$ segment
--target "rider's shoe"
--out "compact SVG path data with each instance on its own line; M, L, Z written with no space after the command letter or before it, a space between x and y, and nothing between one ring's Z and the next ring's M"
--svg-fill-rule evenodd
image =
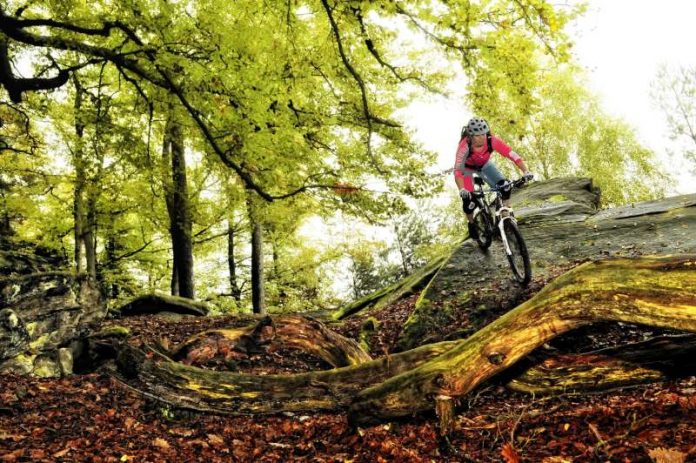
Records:
M468 223L468 230L470 238L471 238L475 240L479 239L479 235L478 230L475 224L473 223Z

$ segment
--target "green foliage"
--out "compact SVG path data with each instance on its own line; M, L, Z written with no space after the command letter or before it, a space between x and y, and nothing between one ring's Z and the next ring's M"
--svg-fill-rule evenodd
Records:
M530 114L523 112L519 120L511 120L502 113L492 121L494 129L517 151L523 156L528 167L546 179L565 176L591 177L602 192L603 205L616 205L662 197L668 180L659 170L659 163L654 154L638 142L632 129L623 122L607 114L601 107L597 97L588 91L583 84L583 72L573 65L564 65L556 71L540 73L541 79L535 91ZM500 162L500 168L513 177L509 163ZM500 97L503 102L510 99L503 93Z
M459 235L461 212L412 205L414 199L429 198L442 190L442 179L428 174L436 156L418 144L395 115L419 92L442 92L453 75L447 66L456 60L465 76L472 109L486 113L512 141L538 127L539 157L529 159L549 173L583 170L607 177L618 187L615 172L588 150L617 148L631 153L620 174L649 172L635 157L645 154L621 126L578 126L577 107L592 109L567 77L550 79L544 68L567 61L569 44L562 29L583 8L557 8L545 0L465 2L326 1L201 0L196 2L49 0L26 2L7 0L0 7L10 17L22 6L21 19L51 19L54 25L22 28L26 33L49 38L40 48L14 34L9 41L11 54L33 61L35 75L54 74L55 67L76 69L67 85L50 94L25 94L21 112L3 100L0 115L16 118L0 142L0 210L20 234L70 254L74 245L72 210L76 186L86 184L85 195L95 201L100 279L111 298L124 299L143 291L167 290L172 266L166 201L168 164L161 148L167 117L174 113L184 127L199 297L218 301L221 308L243 309L246 301L228 302L226 239L228 220L235 224L237 243L234 257L240 285L248 289L249 228L246 201L259 195L270 201L257 206L258 219L265 229L268 303L277 310L315 308L332 302L329 277L319 269L340 261L341 250L322 248L299 232L310 217L342 217L354 225L391 223L397 243L376 240L350 243L347 250L356 297L393 281L446 249ZM25 114L31 120L45 117L43 131L51 146L39 146L21 124ZM87 94L80 109L73 103L78 80ZM618 189L606 188L612 201L627 200ZM568 155L569 142L578 146L577 159ZM434 238L448 229L453 239ZM83 137L76 136L76 124L84 127ZM103 25L119 23L102 34Z

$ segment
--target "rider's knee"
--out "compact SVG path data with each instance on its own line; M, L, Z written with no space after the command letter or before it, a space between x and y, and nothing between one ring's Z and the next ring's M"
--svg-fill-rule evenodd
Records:
M509 199L511 195L512 186L510 184L507 180L501 180L496 183L497 188L498 187L505 185L504 187L500 189L502 199L505 200Z

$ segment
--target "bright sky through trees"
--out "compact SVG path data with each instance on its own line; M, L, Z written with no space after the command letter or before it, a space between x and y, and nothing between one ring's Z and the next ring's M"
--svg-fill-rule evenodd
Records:
M657 2L642 0L590 0L588 12L578 22L576 30L576 55L589 72L593 90L599 93L606 109L611 113L624 119L638 130L638 139L662 156L669 147L676 151L677 146L670 146L664 115L650 100L650 88L660 65L683 66L696 64L696 55L693 51L693 45L696 41L696 29L693 22L696 17L696 2L685 0L664 0ZM671 173L679 176L677 187L680 193L696 193L696 176L683 174L689 170L680 157L665 157L665 163Z

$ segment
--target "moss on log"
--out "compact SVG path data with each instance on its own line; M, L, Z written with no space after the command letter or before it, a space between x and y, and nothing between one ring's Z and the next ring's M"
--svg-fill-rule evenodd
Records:
M357 392L370 385L381 382L392 376L400 374L433 358L452 348L455 342L445 342L429 345L403 353L343 368L290 375L252 375L221 371L211 371L177 362L148 347L142 349L128 345L124 345L117 359L118 370L117 377L142 393L176 407L201 411L235 415L264 414L288 411L311 411L345 409L353 400Z
M335 311L331 316L333 320L341 320L364 310L378 310L401 298L409 295L423 288L449 257L449 255L436 258L410 275L391 285L368 295Z
M540 345L567 331L599 321L618 321L696 332L696 256L626 259L614 259L581 265L550 283L533 298L485 327L444 354L418 367L361 391L351 407L351 417L356 422L362 423L405 416L421 410L433 409L435 396L462 397L482 382L512 365Z
M655 337L645 341L600 350L583 354L553 356L535 364L509 382L507 386L514 391L538 395L555 394L565 392L595 391L625 387L647 382L652 382L678 376L693 374L696 370L696 334L686 334Z
M666 375L658 370L644 367L631 363L605 356L593 355L567 355L549 359L530 369L508 383L507 387L512 390L537 396L590 391L598 391L625 387L647 382L653 382L666 379Z
M125 379L152 396L176 406L231 414L268 413L284 411L335 409L348 407L354 424L400 417L435 408L437 397L461 398L485 380L509 367L543 343L569 330L600 321L621 321L696 332L696 256L655 258L617 259L584 264L558 278L533 298L465 340L434 344L358 365L331 370L284 376L275 375L259 376L209 371L175 362L154 352L147 353L128 345L121 353L118 363Z

